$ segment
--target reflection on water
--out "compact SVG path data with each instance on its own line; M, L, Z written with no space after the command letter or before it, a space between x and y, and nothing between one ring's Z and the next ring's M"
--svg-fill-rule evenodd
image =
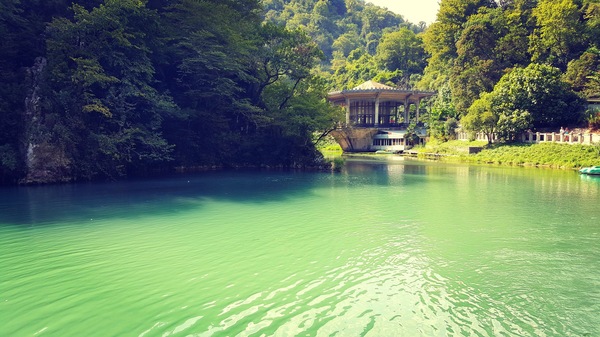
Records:
M597 318L600 311L600 235L599 220L600 183L572 172L532 169L451 165L414 161L349 160L341 173L215 172L173 178L102 184L90 184L1 189L0 194L0 336L472 336L599 336Z

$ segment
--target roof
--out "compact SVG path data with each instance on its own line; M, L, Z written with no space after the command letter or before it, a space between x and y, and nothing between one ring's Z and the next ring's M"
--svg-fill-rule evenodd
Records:
M405 90L395 88L370 80L352 89L339 91L330 92L328 95L330 101L334 103L341 103L345 102L346 98L355 99L363 99L365 100L378 98L383 101L399 101L403 102L407 100L411 103L417 103L421 98L428 97L435 95L435 92L427 91Z
M366 82L365 82L358 86L352 89L353 90L373 90L380 89L391 90L395 90L394 88L374 81L370 80Z

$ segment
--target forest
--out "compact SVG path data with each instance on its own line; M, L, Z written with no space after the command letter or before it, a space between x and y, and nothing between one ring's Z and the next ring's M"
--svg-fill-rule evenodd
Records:
M585 125L600 127L600 116L585 110L585 99L600 97L600 0L441 0L437 19L433 24L411 23L399 15L361 0L2 0L0 10L0 184L61 182L100 179L112 179L174 170L213 167L317 167L324 164L314 142L343 120L343 111L326 103L327 91L351 88L370 79L400 88L434 90L439 94L424 106L431 137L448 140L457 126L473 132L497 133L509 142L522 130Z

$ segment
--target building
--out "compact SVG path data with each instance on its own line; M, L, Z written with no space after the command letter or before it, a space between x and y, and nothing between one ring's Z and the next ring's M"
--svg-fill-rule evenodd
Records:
M346 111L345 125L331 133L345 152L363 152L383 150L396 152L405 150L416 143L424 144L426 136L426 131L419 121L419 106L422 99L434 95L434 92L396 89L373 81L368 81L352 89L332 92L328 94L329 101L336 105L343 106ZM418 139L411 140L407 136L407 128L411 122L410 109L411 105L415 106L415 122L417 126L415 133Z
M596 97L597 98L588 98L587 101L587 108L591 111L593 111L600 112L600 98Z

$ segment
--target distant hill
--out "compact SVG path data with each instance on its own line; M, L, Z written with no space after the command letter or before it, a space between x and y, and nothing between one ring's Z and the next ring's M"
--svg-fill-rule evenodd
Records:
M403 17L386 9L361 0L264 0L263 5L265 9L265 20L271 22L283 25L290 29L301 28L310 35L324 53L327 63L331 63L337 52L346 57L354 50L361 47L373 56L381 39L385 32L392 32L406 27L416 33L421 32L426 28L406 21Z

